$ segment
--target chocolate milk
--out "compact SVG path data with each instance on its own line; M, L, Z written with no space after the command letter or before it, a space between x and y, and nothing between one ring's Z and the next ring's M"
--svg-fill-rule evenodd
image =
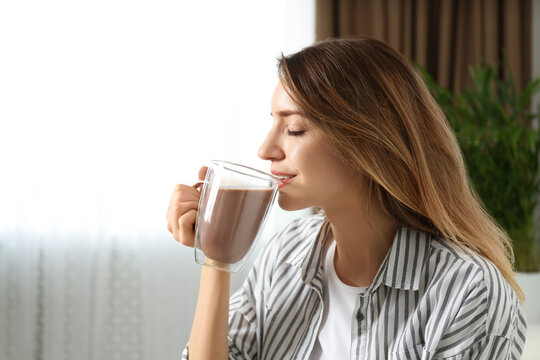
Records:
M212 218L208 222L203 218L200 228L199 244L206 257L213 260L230 264L236 263L244 257L249 250L258 232L268 204L271 199L273 191L272 189L247 189L219 188L212 213Z

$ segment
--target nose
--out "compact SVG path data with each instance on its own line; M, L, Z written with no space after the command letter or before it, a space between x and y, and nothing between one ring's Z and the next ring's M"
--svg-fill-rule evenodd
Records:
M284 153L283 148L274 129L274 128L270 130L261 146L258 151L258 155L261 159L266 160L280 160L284 158Z

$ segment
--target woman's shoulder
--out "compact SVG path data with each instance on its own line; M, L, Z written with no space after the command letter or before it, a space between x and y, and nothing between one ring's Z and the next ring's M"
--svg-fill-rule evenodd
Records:
M431 249L426 268L431 274L429 287L434 286L440 288L451 288L452 290L447 296L455 296L455 301L459 302L461 307L460 314L472 309L471 305L476 304L475 316L483 316L477 320L484 321L486 336L495 336L510 337L512 332L526 327L522 307L515 292L499 270L491 261L476 252L458 248L451 245L444 239L433 237L431 241Z
M317 241L325 232L329 224L325 216L320 214L304 217L296 218L275 234L267 246L267 255L274 258L276 264L282 263L297 264L301 262L309 253L316 250Z
M296 218L289 223L280 231L275 235L276 239L275 240L282 246L286 244L295 245L306 243L310 243L315 239L313 235L316 235L327 221L325 216L320 214L316 214L305 217Z
M495 294L507 295L517 300L517 296L498 268L489 260L477 252L470 250L458 248L450 244L446 240L436 237L432 237L431 244L432 251L430 252L429 259L431 263L436 264L445 263L444 270L446 277L450 276L456 278L462 276L464 281L468 284L475 285L480 283L485 284L490 293Z

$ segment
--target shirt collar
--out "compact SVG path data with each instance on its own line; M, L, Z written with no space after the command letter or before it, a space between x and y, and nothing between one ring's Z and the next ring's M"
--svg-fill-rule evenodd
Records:
M368 288L368 291L375 289L382 284L389 287L407 290L418 290L424 266L429 256L429 250L431 239L430 234L404 227L399 227L391 247L379 269L372 283ZM325 219L321 223L319 231L314 231L308 240L312 245L305 250L305 255L298 258L296 265L301 266L302 274L302 279L305 283L318 285L322 280L323 249L325 244L332 236L331 227L329 221Z
M400 227L397 232L392 246L378 272L372 284L375 285L379 282L389 287L407 290L418 290L424 266L429 256L429 251L431 240L430 234L404 227Z

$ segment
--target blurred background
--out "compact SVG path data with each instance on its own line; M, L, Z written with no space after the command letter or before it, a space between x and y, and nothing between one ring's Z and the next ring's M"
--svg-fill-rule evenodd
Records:
M270 98L277 81L276 58L328 37L371 35L387 41L426 68L438 83L452 90L469 82L468 66L485 59L491 62L507 61L520 90L540 72L540 0L517 1L505 0L394 0L285 0L127 1L123 0L65 1L67 0L0 2L0 359L81 359L178 359L188 339L198 288L200 267L194 263L193 250L176 243L167 231L165 214L174 185L195 182L199 167L212 159L224 159L268 170L270 166L255 155L271 125ZM288 213L274 208L259 249L272 234L295 217L308 215L310 210ZM233 291L241 284L247 270L233 277ZM508 76L508 69L501 69L501 76Z

